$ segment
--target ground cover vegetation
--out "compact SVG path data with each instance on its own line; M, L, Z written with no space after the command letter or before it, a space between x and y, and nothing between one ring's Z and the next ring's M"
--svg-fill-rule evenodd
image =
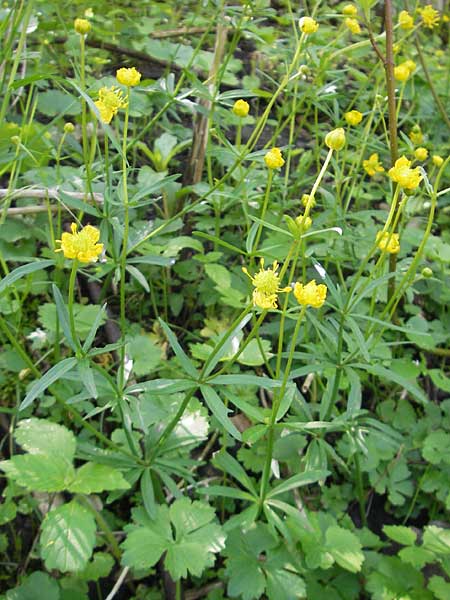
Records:
M449 16L443 3L363 0L357 3L268 1L103 2L18 0L0 7L0 383L1 405L0 595L6 600L191 599L426 600L450 598L450 495L449 262Z

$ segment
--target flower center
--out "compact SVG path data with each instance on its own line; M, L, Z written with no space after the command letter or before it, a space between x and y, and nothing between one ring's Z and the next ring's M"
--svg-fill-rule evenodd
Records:
M253 283L259 292L269 295L276 294L278 290L280 281L277 273L270 269L265 270L261 270L254 276Z

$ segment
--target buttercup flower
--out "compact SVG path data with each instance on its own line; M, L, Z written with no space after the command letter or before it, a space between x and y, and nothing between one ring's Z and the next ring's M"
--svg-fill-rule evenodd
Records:
M386 231L380 231L377 233L376 240L377 244L380 249L387 252L391 254L396 254L400 251L399 234L397 233L390 233Z
M116 78L119 84L129 87L133 87L139 84L141 77L141 73L134 67L130 68L122 68L116 71Z
M394 68L394 77L399 81L403 82L407 80L413 73L416 68L415 62L411 60L407 60L402 63Z
M410 190L416 189L420 183L422 176L418 167L414 168L410 168L411 162L404 155L396 161L394 166L388 172L388 174L393 181L398 183L403 188Z
M239 117L243 118L247 116L249 112L250 107L249 105L245 100L239 99L234 103L233 108L233 113Z
M432 5L428 4L422 9L418 9L419 14L421 15L423 23L427 28L432 29L439 25L440 15L438 11L434 9Z
M398 19L398 23L401 29L408 30L413 28L414 26L414 20L412 16L406 10L402 10L399 14Z
M311 306L315 308L320 308L324 304L327 293L327 286L323 284L316 285L315 279L304 285L298 282L295 283L294 290L294 295L300 305L307 306Z
M423 143L423 134L419 125L417 124L415 125L414 125L410 133L409 132L409 137L413 143L413 144L418 145L424 144Z
M341 150L344 146L346 141L345 136L345 132L343 128L338 128L331 131L326 135L325 139L325 143L327 147L335 151Z
M263 309L277 308L277 294L281 292L285 292L287 293L291 291L291 287L280 288L280 278L277 272L278 268L278 264L275 260L271 268L264 269L264 261L262 258L260 262L261 266L260 271L252 277L245 267L242 268L243 272L251 279L252 283L255 288L253 292L253 304Z
M416 149L414 153L415 158L420 161L424 161L427 159L428 155L428 151L427 149L423 147L420 147Z
M363 166L364 170L368 173L368 175L372 177L376 175L376 173L384 172L384 168L379 161L378 153L373 153L368 159L363 161Z
M62 246L54 251L57 252L63 252L65 258L72 259L76 259L83 263L87 263L96 262L103 249L103 243L97 243L100 237L100 232L97 228L90 225L85 226L79 233L77 230L77 224L71 223L71 229L72 233L63 232L61 240L55 240Z
M361 121L363 117L362 113L356 110L352 110L344 114L345 119L349 125L354 126L358 125Z
M299 26L301 31L306 34L310 34L315 33L318 29L319 25L313 18L305 16L306 17L302 17L299 21Z
M356 6L352 4L347 4L343 7L342 12L342 14L347 15L345 16L353 17L357 15L358 11Z
M104 123L109 124L114 116L117 114L118 110L127 106L127 101L124 97L123 92L113 86L109 88L103 86L99 91L99 99L94 103L99 111L101 121Z
M432 157L432 161L435 166L439 167L443 164L444 160L441 156L437 155L433 155Z
M283 158L280 149L277 147L275 147L268 151L264 157L265 165L270 169L278 169L282 167L285 162Z
M344 21L345 26L348 28L351 33L356 35L361 33L361 29L359 24L357 20L353 18L346 18Z
M85 35L89 32L91 28L91 24L88 20L80 18L76 18L74 21L74 28L77 33L81 35Z

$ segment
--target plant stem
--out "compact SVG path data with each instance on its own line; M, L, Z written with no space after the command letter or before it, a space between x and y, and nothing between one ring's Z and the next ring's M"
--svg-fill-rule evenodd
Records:
M78 263L77 259L74 259L72 263L71 274L70 273L68 296L68 308L70 329L73 341L79 350L81 350L80 343L76 331L74 313L73 307L74 303L74 299L76 278L77 273Z
M124 224L122 246L122 250L120 258L120 324L122 343L120 354L119 376L118 379L119 388L122 392L125 384L125 371L126 349L125 343L126 333L126 295L125 290L126 268L126 264L128 248L129 224L129 208L127 178L127 142L129 115L130 93L132 88L128 88L127 100L127 105L125 111L122 148L122 171L123 193L124 219Z
M361 521L364 527L367 527L367 520L365 506L365 502L363 482L358 452L356 451L354 455L354 459L356 480L356 484L360 513Z
M81 495L76 496L77 501L90 511L93 515L98 525L103 532L109 544L112 553L119 563L122 554L119 546L115 537L108 524L101 514L85 496Z
M273 178L273 169L268 169L268 176L265 194L262 208L260 216L260 220L264 221L267 210ZM254 261L254 256L257 250L261 236L264 223L260 222L258 228L252 248L251 265Z

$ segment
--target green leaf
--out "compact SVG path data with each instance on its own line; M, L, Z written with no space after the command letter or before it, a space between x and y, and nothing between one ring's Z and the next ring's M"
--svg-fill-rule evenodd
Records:
M175 354L179 360L182 367L186 373L194 379L198 379L198 374L197 370L189 358L181 347L175 335L168 326L162 319L158 319L161 326Z
M242 352L236 361L242 364L248 366L259 366L264 364L264 357L262 353L257 340L253 338L250 342ZM271 344L269 340L264 339L260 340L263 351L267 361L275 355L271 351Z
M60 592L58 583L47 574L40 571L32 572L21 585L13 589L6 592L6 600L37 600L40 598L47 600L60 600Z
M390 538L396 542L406 546L409 546L415 544L417 538L417 534L411 528L403 526L394 526L385 525L383 528L383 532Z
M95 382L93 371L91 368L88 360L80 360L78 363L77 368L80 378L88 394L94 399L98 399L98 394Z
M423 548L435 553L446 556L450 555L450 530L441 528L437 526L431 525L425 528L423 539Z
M229 270L225 267L219 264L212 263L205 265L205 271L208 276L212 279L218 288L226 289L231 287L231 275Z
M150 293L150 288L148 282L146 278L141 271L132 265L128 265L127 264L126 269L130 274L143 288L147 293Z
M445 376L445 374L439 369L429 369L428 374L431 378L434 384L442 390L446 391L446 392L450 393L450 378Z
M0 469L4 471L10 479L14 480L19 485L33 491L56 492L62 491L67 488L74 476L74 470L72 464L68 463L64 457L33 454L14 455L10 460L4 461L0 463Z
M411 394L411 396L417 400L421 405L426 405L430 402L423 391L406 379L402 377L390 369L387 369L379 365L373 364L356 363L351 365L354 368L362 369L390 382L393 381L402 387Z
M128 351L133 361L133 370L135 374L140 377L152 373L158 366L161 362L162 355L160 346L159 348L148 335L138 335L131 338L127 345Z
M214 465L221 469L225 473L230 475L233 477L255 497L257 494L256 489L253 483L241 465L237 460L224 450L215 453L213 460Z
M144 505L148 515L152 519L156 518L156 510L157 506L155 501L155 497L153 485L150 468L148 468L143 471L141 478L141 493Z
M14 434L16 442L24 449L31 454L46 454L50 456L55 456L59 458L63 458L68 462L72 462L75 454L76 442L74 434L65 427L45 419L29 418L30 419L21 420Z
M129 489L130 485L124 478L120 471L110 466L89 462L77 469L73 480L68 487L69 491L76 493L88 494L99 493L106 490Z
M71 357L62 360L50 369L38 380L34 383L25 398L19 406L19 411L22 411L32 404L34 400L44 393L49 386L56 381L61 378L73 368L77 362L76 357Z
M39 316L45 327L42 315L45 312L46 308L52 312L55 308L57 314L53 313L53 331L56 331L57 325L57 321L58 319L67 342L73 351L77 352L77 343L73 338L70 326L68 310L65 304L60 291L56 285L52 283L52 290L55 301L55 307L51 304L44 304L39 309ZM46 328L51 331L49 327Z
M428 583L428 589L430 589L438 600L448 600L450 597L450 583L446 581L443 577L437 575L433 575L430 579Z
M55 260L43 260L41 261L28 263L28 264L18 267L12 271L0 281L0 295L5 291L9 290L13 283L29 274L46 268L55 264Z
M361 544L357 536L348 530L337 526L330 526L326 532L326 546L328 551L333 557L337 564L349 571L355 573L360 571L364 559L364 555L361 548Z
M107 315L106 310L106 303L104 303L102 307L99 308L97 314L93 323L90 329L83 345L83 352L88 352L91 347L94 340L97 332L99 328L106 320Z
M299 487L311 484L324 479L329 475L329 471L325 470L314 470L295 475L282 482L271 490L267 496L269 498L273 497Z
M92 561L90 561L82 572L77 573L77 577L86 581L96 581L109 575L114 565L114 560L112 556L104 552L98 552L94 554Z
M213 565L215 553L219 552L224 546L225 536L220 526L210 522L214 519L214 509L208 505L197 501L193 502L186 498L181 498L173 503L170 508L160 506L157 510L157 515L154 521L146 517L143 526L137 528L132 527L131 531L122 545L124 549L123 564L138 569L147 569L153 566L166 551L165 566L172 578L176 580L187 577L188 572L195 576L200 576L206 567ZM175 531L175 536L172 535L171 521Z
M48 570L56 569L62 572L75 572L83 570L91 557L95 542L96 523L92 513L73 500L49 512L46 516L41 526L41 535L40 539L41 555Z
M426 460L432 464L436 465L442 462L450 465L450 457L448 451L450 444L450 433L449 433L440 429L430 433L424 440L422 448L422 454L425 460Z
M240 374L220 375L209 380L216 385L223 385L227 386L231 385L248 386L257 386L258 388L273 389L281 386L281 381L271 379L268 377L262 377L255 375L244 373Z
M242 438L240 433L228 417L229 410L225 405L213 388L205 385L201 385L200 389L204 399L209 409L226 431L236 439L241 440Z

